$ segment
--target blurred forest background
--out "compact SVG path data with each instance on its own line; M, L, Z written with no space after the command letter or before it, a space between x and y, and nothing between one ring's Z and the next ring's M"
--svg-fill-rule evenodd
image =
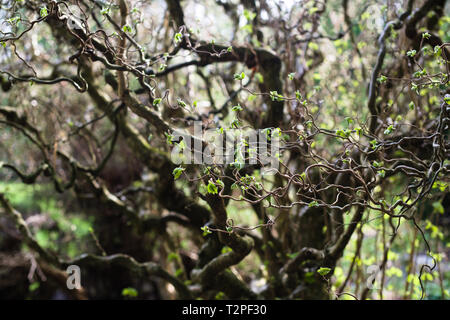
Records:
M450 91L450 3L445 0L111 0L0 0L0 299L448 299L450 295L450 228L449 157ZM261 174L262 164L250 164L245 155L231 164L175 164L170 155L174 147L186 148L186 142L173 135L176 128L192 135L193 121L201 121L204 129L233 130L264 129L268 137L280 136L279 168L275 175ZM68 265L80 266L82 288L69 290L66 286ZM241 140L237 147L249 151L248 141Z

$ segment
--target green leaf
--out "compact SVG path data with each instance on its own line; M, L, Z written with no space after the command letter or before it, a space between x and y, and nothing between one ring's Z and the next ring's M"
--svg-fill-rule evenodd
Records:
M379 168L383 166L383 162L381 162L373 161L373 165L375 168Z
M415 50L410 50L407 52L407 56L410 57L414 57L416 55L417 51Z
M18 25L21 20L20 16L17 16L10 18L6 20L9 24L18 26Z
M243 80L245 78L245 74L246 73L242 72L240 74L238 73L234 75L234 79L237 80Z
M203 236L207 236L207 235L212 233L209 229L209 227L207 226L203 226L204 227L201 227L202 232L203 230Z
M381 75L378 79L377 77L377 81L380 83L385 83L387 81L387 77L383 75Z
M243 11L244 16L248 21L252 21L256 16L256 13L250 11L246 9L244 9L244 13Z
M46 7L42 7L40 10L40 14L41 18L44 18L48 16L48 11Z
M442 52L442 47L438 45L434 47L434 54L438 56L440 56Z
M413 73L413 77L417 78L421 78L423 76L427 75L427 73L425 69L421 70L419 70Z
M217 179L216 181L216 185L217 184L223 189L225 186L223 181L219 179Z
M272 101L283 101L284 99L283 95L280 94L276 91L270 91L270 97Z
M182 34L180 33L176 33L174 37L174 41L176 44L182 41Z
M439 181L436 181L433 185L433 189L439 188L438 189L442 192L444 192L445 191L447 187L447 183ZM0 164L0 169L1 167L1 162Z
M122 296L127 297L137 297L138 295L138 291L135 289L131 287L127 287L129 288L124 288L122 291Z
M423 46L422 51L424 55L428 55L429 54L431 49L428 47L424 47Z
M177 104L181 107L186 107L186 104L182 99L178 98L177 100Z
M237 127L238 129L240 125L240 121L237 119L236 119L232 121L231 124L231 128L237 129Z
M337 131L336 129L336 134L342 138L344 138L344 139L349 137L350 135L350 131L348 130L344 130L338 129Z
M433 202L432 206L433 206L435 212L437 212L441 214L444 214L444 210L445 212L443 205L442 206L441 202L435 201L437 202Z
M264 81L264 77L261 73L257 72L256 72L255 76L259 83L263 83Z
M161 103L162 99L163 98L155 98L153 101L153 106L157 106Z
M374 139L370 141L370 143L372 147L373 151L374 150L376 149L378 144L377 140Z
M313 42L309 42L308 47L309 48L313 50L313 51L317 51L319 50L319 46L318 44Z
M178 268L175 272L175 277L180 277L183 273L184 272L182 268Z
M170 145L173 145L173 137L174 139L173 135L169 134L170 133L165 133L166 138L166 142Z
M313 201L309 203L308 206L309 207L318 207L319 205L320 204L316 201Z
M317 272L322 276L324 276L328 274L331 270L331 268L326 267L322 267L318 269Z
M123 32L130 33L132 32L132 30L131 26L128 25L124 25L122 28Z
M415 109L415 105L413 101L411 101L408 106L409 106L409 108L410 110L414 110Z
M289 80L294 80L295 74L296 73L289 73L288 76Z
M394 132L394 128L393 125L389 125L388 127L384 132L385 135L388 135L392 133L393 130Z
M210 180L207 186L207 192L211 194L218 194L218 189L215 183L211 181Z
M219 292L215 295L215 300L225 300L226 298L226 296L224 292L221 291Z
M450 105L450 94L446 94L444 98L444 102L448 105Z
M31 292L35 291L40 287L40 283L38 282L34 282L30 284L29 287L29 291Z
M300 252L296 252L294 253L290 253L286 254L287 257L291 259L293 259L298 256Z
M236 111L242 111L243 109L240 104L237 105L232 107L232 111L238 112Z
M110 11L110 7L106 7L102 8L100 12L101 12L102 15L109 15Z
M174 179L177 180L185 170L186 169L182 167L178 167L174 169L173 172Z
M175 252L170 252L168 256L167 255L167 259L170 263L170 261L177 261L179 258L178 254Z
M418 95L419 93L419 86L415 83L411 83L411 90L415 91Z
M180 150L184 150L186 146L186 144L184 140L181 140L178 144L178 146Z

